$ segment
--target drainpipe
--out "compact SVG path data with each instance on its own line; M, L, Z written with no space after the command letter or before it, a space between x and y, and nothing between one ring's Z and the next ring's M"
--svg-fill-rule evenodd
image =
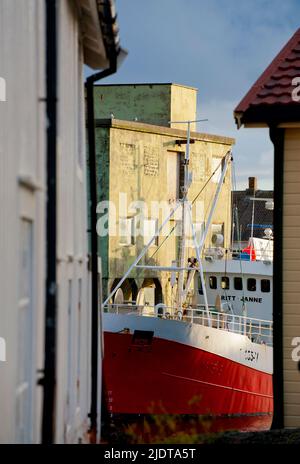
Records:
M274 216L273 220L274 226L274 247L273 270L274 277L273 280L273 370L274 368L273 379L274 413L271 429L280 429L284 427L284 411L283 407L284 401L283 366L283 304L282 293L283 287L282 283L283 273L283 241L282 237L283 231L283 187L284 165L284 140L285 130L274 125L270 127L270 137L274 146Z
M98 371L100 360L98 355L99 349L99 311L100 307L98 275L98 239L96 230L97 216L96 212L97 204L97 187L96 164L95 120L94 97L94 83L116 72L117 68L117 57L115 53L111 60L109 68L88 77L86 81L87 103L87 120L88 142L89 168L90 198L90 222L91 244L91 265L92 279L91 286L92 314L91 321L92 325L91 330L91 404L89 418L90 416L90 435L92 443L96 443L97 437L98 388L102 387L98 385Z
M56 148L57 130L57 0L45 0L46 18L46 111L47 119L46 150L47 180L46 229L46 281L45 324L45 341L44 349L45 355L44 362L43 377L39 382L43 387L42 433L42 444L51 444L54 440L54 423L55 419L54 412L55 393L56 337L56 301L57 297L56 274L56 164L57 152Z

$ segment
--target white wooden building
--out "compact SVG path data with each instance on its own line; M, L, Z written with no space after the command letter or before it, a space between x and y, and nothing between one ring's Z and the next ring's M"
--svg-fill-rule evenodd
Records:
M91 273L89 269L87 230L87 194L85 144L84 86L84 64L96 69L107 69L111 63L106 41L118 48L117 32L105 24L105 19L115 27L113 1L79 0L0 0L0 74L1 80L0 109L0 339L6 350L6 361L0 361L0 443L37 443L49 440L43 432L43 420L49 423L45 401L45 355L48 346L45 335L50 327L54 334L55 366L55 378L54 403L50 418L53 434L51 440L57 443L87 441L90 424L88 417L91 406ZM56 221L56 244L53 257L48 255L51 244L47 221L51 207ZM55 183L57 200L54 204L49 187L49 159L52 153L56 155ZM45 318L48 296L55 297L55 326L51 327L52 321ZM56 282L46 288L48 265L51 259L55 262ZM52 98L55 92L57 96L55 126L49 117ZM57 68L57 82L50 82L55 72L53 62Z

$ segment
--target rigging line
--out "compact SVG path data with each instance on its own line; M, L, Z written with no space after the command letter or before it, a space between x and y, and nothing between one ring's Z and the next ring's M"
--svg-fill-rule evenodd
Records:
M225 300L227 303L227 307L230 308L231 306L228 302L228 294L227 290L230 288L228 287L227 289L227 284L226 283L228 278L228 282L230 286L230 283L229 278L227 275L227 265L228 255L228 251L226 248L225 255L225 259L224 276L225 280L224 282L224 286L222 289L225 296ZM221 277L221 288L222 286L222 275Z
M221 160L217 167L216 168L212 173L208 179L192 201L191 204L192 205L194 204L197 199L201 194L206 187L212 178L216 173L221 166L224 158L225 158L226 154ZM160 245L159 246L149 258L149 259L147 262L158 252L161 247L174 231L178 224L176 223Z
M192 200L191 204L193 205L197 199L206 187L208 183L209 183L212 178L216 173L221 166L224 158L226 157L223 157L220 162L216 169L213 172L205 183L204 185L200 190L194 199Z
M196 196L194 198L191 203L191 206L195 203L198 198L205 189L208 184L213 177L216 173L222 166L223 162L228 155L233 153L230 151L231 152L228 151L221 159L218 165L209 177L202 188L200 190ZM204 225L206 221L206 215L210 209L210 207L214 199L214 195L213 193L209 200L208 209L207 207L203 220L204 218ZM216 191L218 187L216 184Z
M215 174L221 166L223 161L223 157L217 167L210 176L204 185L197 194L195 198L192 200L191 205L193 205L197 199L201 194L211 179ZM158 252L161 247L170 236L171 235L178 224L176 223L160 245L149 258L149 260Z
M149 258L147 264L148 264L150 259L154 257L157 252L158 252L161 247L170 236L173 232L177 226L178 224L179 223L175 223L175 224L171 230L162 242L157 248L154 252Z
M234 235L235 230L234 211L234 193L233 195L234 189L234 180L233 171L231 174L231 193L230 191L231 197L231 202L230 200L231 208L231 225L232 229L231 238L231 244L229 247L229 249L231 245L231 249L233 249ZM233 164L233 155L232 157L232 166Z
M241 235L239 230L239 220L238 213L239 213L237 205L236 204L236 209L237 229L237 237L239 245L239 256L240 272L242 276L242 304L244 314L246 310L245 298L244 283L244 275L242 262L241 255ZM232 168L234 183L234 190L236 190L236 177L235 164L233 159L232 164Z

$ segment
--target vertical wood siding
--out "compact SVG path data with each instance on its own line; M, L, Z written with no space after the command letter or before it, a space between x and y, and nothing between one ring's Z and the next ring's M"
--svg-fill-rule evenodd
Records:
M5 338L7 347L7 362L0 362L0 443L15 443L21 441L40 442L42 397L42 388L37 385L38 370L43 368L45 292L45 241L46 187L45 183L46 155L45 138L46 128L45 105L45 14L43 0L0 0L0 76L7 81L7 101L0 103L0 337ZM80 24L73 0L58 1L59 34L58 79L59 92L58 109L58 243L57 260L58 290L57 379L55 425L55 442L77 442L84 437L87 430L90 398L90 280L87 265L87 202L85 160L83 78L83 52L80 39ZM20 414L16 393L19 382L20 340L24 339L26 343L26 353L31 357L29 378L32 387L30 400L29 433L19 434ZM21 329L19 288L24 280L32 283L32 303L30 311L32 338ZM22 219L29 221L32 226L32 267L27 276L21 275L22 263L21 252L26 244L22 243Z
M285 427L300 427L300 375L297 362L292 360L292 352L294 348L292 344L293 337L300 337L300 129L287 129L285 137L284 167L283 232L283 339L284 361L284 423Z
M59 2L58 97L59 101L58 114L58 232L58 325L57 340L58 344L57 359L56 423L56 443L75 442L82 438L87 430L90 401L89 379L91 374L90 369L90 332L89 277L87 262L87 204L84 123L83 76L83 52L81 43L78 16L72 1Z
M38 442L40 438L41 388L37 386L37 370L43 368L44 300L45 260L44 248L45 224L45 106L42 99L45 95L44 58L45 54L44 35L44 2L32 0L21 2L17 0L1 0L0 5L0 74L6 81L6 102L0 102L0 296L0 336L5 337L7 348L7 361L0 364L0 408L2 420L0 422L0 443L11 443L22 441ZM32 338L22 331L23 326L20 288L27 281L30 286L31 301L27 316L30 321ZM26 400L20 396L20 364L23 347L30 358L30 368L24 374L31 385L29 395ZM31 251L31 265L27 275L22 275L21 270L27 267L22 264L22 252L27 246L22 229L24 221L29 222L32 229L32 243L29 247ZM19 431L24 417L21 412L21 408L26 408L24 401L28 401L30 430Z

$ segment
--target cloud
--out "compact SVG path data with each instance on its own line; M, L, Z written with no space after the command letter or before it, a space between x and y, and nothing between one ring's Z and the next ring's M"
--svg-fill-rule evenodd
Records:
M246 1L228 0L117 0L116 4L122 45L129 50L129 55L116 75L104 80L104 83L173 82L194 86L199 89L198 117L209 118L209 123L201 125L199 129L235 137L237 141L235 149L238 181L241 186L246 184L247 176L257 174L262 188L272 188L272 149L267 130L242 129L237 132L233 119L233 110L254 82L298 27L300 12L300 2L296 0L257 0Z
M243 189L247 187L248 181L248 177L256 176L258 180L259 189L273 189L273 146L269 138L268 129L243 129L237 130L233 118L232 110L234 107L234 102L227 100L218 100L215 99L201 104L201 99L198 103L198 113L203 119L208 118L208 122L203 122L198 125L199 132L205 132L233 137L237 141L233 149L234 163L236 174L237 182L236 189Z

